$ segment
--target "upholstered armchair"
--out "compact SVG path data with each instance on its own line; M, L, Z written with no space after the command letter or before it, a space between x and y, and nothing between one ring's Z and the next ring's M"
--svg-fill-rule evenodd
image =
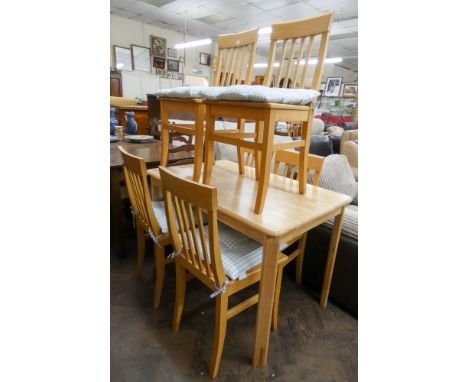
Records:
M340 154L344 155L346 156L351 167L352 168L355 179L358 179L358 130L347 130L349 131L344 131L341 137Z

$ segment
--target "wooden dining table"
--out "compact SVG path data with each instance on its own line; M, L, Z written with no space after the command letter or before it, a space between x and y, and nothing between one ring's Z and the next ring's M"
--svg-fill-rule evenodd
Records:
M159 166L161 154L161 144L159 140L155 140L145 143L134 143L123 140L110 143L110 198L111 220L112 247L117 257L123 258L127 255L123 225L123 220L121 184L123 180L123 159L120 151L117 147L121 146L128 152L133 155L144 158L147 168L153 168ZM170 152L169 157L169 163L173 163L179 161L193 159L193 151L186 151ZM175 150L177 146L172 146L169 150ZM180 143L177 147L181 147Z
M349 196L307 184L305 194L299 194L299 183L295 180L273 174L269 178L269 187L262 214L254 214L255 198L258 184L255 180L255 169L247 166L243 175L239 175L237 162L223 161L216 161L213 167L210 184L217 188L218 206L218 219L247 236L263 244L262 270L260 283L253 357L252 362L255 367L266 366L271 319L275 288L278 259L281 244L297 237L331 218L335 218L334 222L320 303L322 307L326 307L342 224L344 209L352 201ZM183 178L191 180L193 175L193 165L184 165L169 168L173 173ZM152 169L147 172L152 178L152 187L160 187L159 169Z

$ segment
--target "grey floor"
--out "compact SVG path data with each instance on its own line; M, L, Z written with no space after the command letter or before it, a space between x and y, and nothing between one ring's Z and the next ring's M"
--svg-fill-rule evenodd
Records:
M129 246L129 256L121 261L112 256L110 261L111 291L110 301L111 353L111 381L145 382L150 381L210 381L208 374L212 345L215 302L209 299L209 290L197 280L189 280L180 332L174 334L170 328L174 296L175 273L172 264L168 266L161 305L159 309L151 308L154 283L154 260L151 249L148 249L141 281L132 278L135 261L133 247ZM250 362L253 346L256 310L255 306L228 321L227 333L217 381L357 381L358 321L330 303L325 310L318 305L318 295L306 288L297 286L292 278L286 274L283 281L278 330L271 333L267 368L253 368ZM253 286L229 299L234 303L255 293L258 287Z

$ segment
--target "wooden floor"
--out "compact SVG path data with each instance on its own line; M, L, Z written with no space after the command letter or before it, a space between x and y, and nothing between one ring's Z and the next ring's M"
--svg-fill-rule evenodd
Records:
M110 266L110 320L111 382L182 381L211 381L208 371L212 348L215 301L209 299L209 290L196 280L188 281L185 307L179 333L173 333L170 328L174 298L175 273L172 264L168 267L160 309L151 309L154 280L154 259L152 252L148 250L141 280L137 281L132 278L135 261L134 253L122 261L111 255ZM357 343L358 321L331 304L325 309L320 308L317 294L305 288L299 288L287 273L283 280L278 331L271 334L267 368L256 369L251 366L256 310L255 306L228 321L226 340L217 381L357 381ZM233 303L244 297L255 293L255 286L231 298ZM153 245L149 241L147 245L151 251Z

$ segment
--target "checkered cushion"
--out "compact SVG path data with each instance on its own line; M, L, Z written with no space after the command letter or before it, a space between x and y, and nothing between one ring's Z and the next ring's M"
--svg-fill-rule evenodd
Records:
M169 231L166 217L165 206L163 201L153 201L152 204L153 208L157 221L160 226L161 230L163 234L167 234Z
M160 97L193 98L199 98L213 100L223 100L263 102L281 103L286 104L303 105L308 104L316 100L320 93L316 90L302 89L274 88L258 85L234 85L226 87L207 87L189 86L158 90L154 94Z

